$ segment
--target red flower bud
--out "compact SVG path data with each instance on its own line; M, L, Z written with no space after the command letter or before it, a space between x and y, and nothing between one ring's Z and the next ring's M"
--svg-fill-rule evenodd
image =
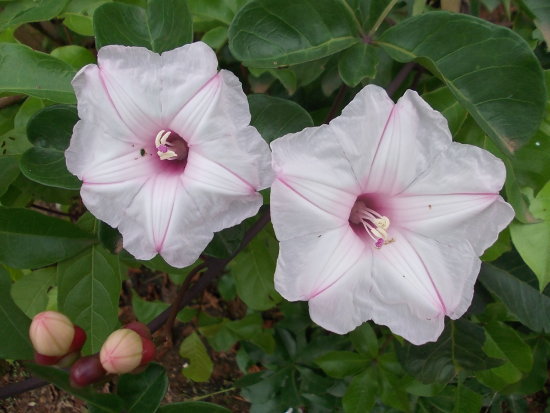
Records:
M94 355L83 357L76 361L72 366L70 372L70 382L73 387L83 387L98 381L106 375L106 372L102 365L98 354L94 354Z
M60 357L66 355L69 351L75 335L75 328L70 320L63 314L53 311L46 311L38 314L34 317L29 330L29 335L34 348L36 352L43 356L55 356Z
M151 333L149 327L143 323L142 323L138 321L133 321L123 326L123 328L129 329L134 331L140 335L140 336L148 339L151 340Z
M103 345L100 352L100 360L103 367L107 372L115 374L121 374L130 372L139 366L148 363L154 356L155 352L155 348L152 342L147 338L140 336L135 330L124 328L115 331L109 336Z

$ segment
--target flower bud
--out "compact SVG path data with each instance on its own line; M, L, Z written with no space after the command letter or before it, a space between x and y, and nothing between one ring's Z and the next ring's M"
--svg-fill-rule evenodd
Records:
M65 355L70 351L75 335L75 328L72 322L63 314L53 311L46 311L38 314L34 317L29 330L29 335L34 348L36 352L43 356L54 357L61 357Z
M100 360L103 367L107 372L115 374L121 374L130 372L139 366L149 362L154 357L155 349L153 343L147 338L140 336L135 330L124 328L115 331L109 336L103 345L100 352Z
M151 340L151 333L149 327L143 323L142 323L138 321L133 321L123 326L123 328L129 329L134 331L140 335L140 336L148 339Z
M94 355L83 357L76 361L72 366L70 372L70 382L73 387L83 387L98 381L106 375L106 372L102 365L98 354L94 354Z

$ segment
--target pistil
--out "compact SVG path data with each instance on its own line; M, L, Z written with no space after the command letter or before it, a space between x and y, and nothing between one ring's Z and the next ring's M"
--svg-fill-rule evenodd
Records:
M375 247L379 249L383 246L393 241L393 239L390 239L387 231L390 225L390 221L389 218L380 214L376 211L368 207L361 201L357 201L352 209L349 220L354 224L359 224L363 226L367 233L374 242Z

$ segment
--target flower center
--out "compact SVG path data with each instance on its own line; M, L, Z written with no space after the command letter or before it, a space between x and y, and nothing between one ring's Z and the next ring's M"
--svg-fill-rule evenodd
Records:
M158 132L155 138L155 146L157 150L157 154L161 160L184 161L187 159L189 149L185 140L174 132L162 130Z
M349 221L353 224L360 225L364 228L366 232L374 242L375 247L379 249L384 245L389 244L395 240L389 238L387 231L390 225L390 221L389 218L380 214L376 211L367 207L363 201L357 200L353 207L350 214Z

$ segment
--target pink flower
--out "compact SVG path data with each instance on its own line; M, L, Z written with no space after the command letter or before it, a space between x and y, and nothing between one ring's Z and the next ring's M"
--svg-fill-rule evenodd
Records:
M276 175L271 192L271 214L280 249L275 278L276 289L289 301L307 300L313 321L331 331L342 334L371 319L416 344L437 340L443 329L445 316L455 319L461 316L470 305L483 251L492 244L514 216L513 209L498 195L506 175L501 161L480 148L453 142L444 117L432 109L413 91L408 91L395 105L380 87L368 86L359 93L338 118L329 124L285 136L272 143L273 165Z
M270 185L269 149L254 127L249 126L250 116L247 101L237 77L226 70L217 71L216 55L206 44L198 42L159 55L141 47L107 46L98 51L98 65L88 65L77 74L73 82L77 97L80 120L76 125L66 156L68 169L83 181L81 193L84 204L96 217L119 229L123 236L124 247L137 258L147 260L159 253L170 265L182 267L193 263L217 231L236 225L246 218L256 214L263 200L257 191Z

